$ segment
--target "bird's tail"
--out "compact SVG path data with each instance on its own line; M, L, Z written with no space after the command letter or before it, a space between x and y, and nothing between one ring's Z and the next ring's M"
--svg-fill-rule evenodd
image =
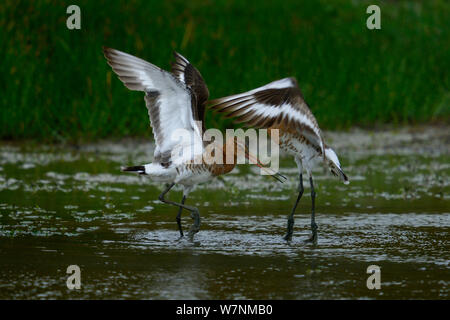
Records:
M146 174L144 166L130 166L128 167L121 167L121 171L126 172L136 172L140 174L144 175Z

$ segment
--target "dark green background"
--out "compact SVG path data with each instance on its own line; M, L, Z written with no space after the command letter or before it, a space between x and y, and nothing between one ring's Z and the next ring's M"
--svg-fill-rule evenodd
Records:
M295 0L269 1L22 1L6 0L0 4L0 41L2 61L0 65L0 139L34 139L48 141L83 141L106 137L138 136L151 134L142 93L128 91L107 66L100 47L106 45L139 56L163 68L169 69L173 49L183 54L200 70L208 84L212 98L248 90L285 76L295 76L313 112L323 129L340 129L355 125L370 126L387 123L398 124L430 122L448 122L450 113L449 73L450 67L450 1L305 1ZM71 4L80 5L82 15L81 30L67 30L66 25L66 8ZM368 4L378 4L381 8L381 30L367 30L366 25ZM207 126L224 127L232 124L208 113Z

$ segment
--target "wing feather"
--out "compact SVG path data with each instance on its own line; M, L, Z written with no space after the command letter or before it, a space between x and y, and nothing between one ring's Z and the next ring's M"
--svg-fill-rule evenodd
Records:
M209 91L207 86L202 76L198 70L184 57L180 54L176 52L173 52L175 60L172 64L171 73L176 77L190 89L195 99L192 105L194 118L197 121L201 121L204 130L203 121L204 123L205 104L209 97Z
M320 129L314 116L307 105L299 88L296 79L291 77L275 81L261 87L242 93L209 101L209 107L213 110L221 113L225 113L227 117L237 118L234 120L239 123L244 123L250 126L265 128L273 127L282 125L296 131L301 134L312 144L318 147L323 152L323 141Z
M145 100L156 144L155 152L154 156L156 161L163 163L172 161L171 156L173 150L180 147L180 141L173 139L173 133L180 129L187 130L190 136L190 145L184 147L193 149L195 154L202 152L202 141L199 129L195 123L192 111L192 98L191 93L186 84L181 81L172 74L146 61L126 53L110 48L103 48L104 54L110 66L127 88L131 90L141 91L145 92ZM194 156L184 153L185 157Z

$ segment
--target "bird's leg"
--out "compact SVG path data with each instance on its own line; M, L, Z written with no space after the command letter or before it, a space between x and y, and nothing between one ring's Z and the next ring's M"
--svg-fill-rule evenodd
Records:
M169 200L166 200L164 197L172 188L175 184L176 183L172 183L160 194L159 199L161 201L167 204L171 204L172 205L177 206L180 208L185 209L191 212L191 216L194 220L194 223L191 228L188 235L189 238L192 242L194 234L198 232L199 231L200 223L200 218L198 209L195 207L185 205L181 203L174 202Z
M191 211L191 216L194 221L193 225L191 227L188 235L191 242L192 240L193 242L193 236L199 231L200 225L200 217L199 212L197 208L193 207L196 210Z
M180 207L177 215L176 218L177 223L180 234L180 238L182 238L184 235L182 230L181 219L181 214L183 209L184 208ZM181 204L184 205L186 198L186 196L183 196Z
M317 240L318 236L317 235L317 231L318 227L315 221L315 200L316 194L314 188L312 176L310 176L311 195L312 203L311 222L311 229L312 233L311 237L305 242L312 242L313 244L317 244Z
M303 183L302 173L300 173L298 191L299 191L298 196L290 215L288 216L287 225L287 233L284 237L284 240L289 241L292 239L293 230L294 222L294 216L296 208L304 192Z

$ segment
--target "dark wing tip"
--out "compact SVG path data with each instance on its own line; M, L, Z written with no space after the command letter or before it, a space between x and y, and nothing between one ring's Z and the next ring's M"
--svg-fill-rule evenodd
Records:
M287 78L291 81L293 86L298 86L298 82L296 78L297 77L292 76Z
M210 108L212 108L217 105L217 101L213 100L208 100L205 105Z
M103 53L106 55L112 52L114 49L110 48L111 47L102 46Z
M113 57L117 50L114 49L109 47L103 46L102 45L103 53L105 57L108 61L112 61Z
M206 106L209 108L214 109L218 109L223 102L224 102L224 98L219 98L215 99L209 100L206 102Z
M173 51L174 62L173 60L171 63L171 70L172 74L176 76L177 78L181 80L181 75L184 75L189 64L190 64L189 61L176 51Z
M185 64L189 64L189 61L182 55L176 51L174 49L173 54L173 55L176 61L182 60Z

